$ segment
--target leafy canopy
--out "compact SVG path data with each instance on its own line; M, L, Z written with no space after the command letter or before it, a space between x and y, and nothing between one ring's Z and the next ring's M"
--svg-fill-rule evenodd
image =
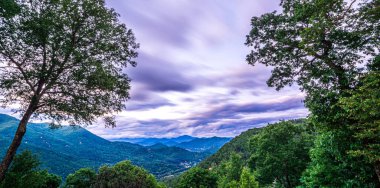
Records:
M361 85L355 90L351 92L351 97L340 98L340 104L346 113L343 113L344 116L351 119L355 122L349 128L356 133L354 135L359 142L362 147L353 148L348 152L354 156L360 156L365 157L367 161L380 164L380 95L380 72L370 72L361 79Z
M365 65L371 64L379 53L380 41L379 34L380 22L377 12L379 4L378 0L365 1L323 0L281 0L282 13L273 12L265 14L259 17L253 17L251 21L252 28L245 43L253 50L247 56L248 63L252 65L259 63L273 67L271 77L266 83L270 86L280 89L287 85L298 84L302 90L306 92L306 104L315 117L320 122L333 122L336 126L340 120L334 120L333 113L341 108L335 106L340 96L344 95L346 90L354 88L358 81L356 77L363 72Z
M356 1L334 0L281 0L282 13L273 12L252 18L252 28L247 38L246 44L253 49L247 57L247 61L252 65L259 63L273 67L272 74L267 83L277 89L296 83L306 94L305 103L311 113L309 119L316 126L318 133L315 145L310 156L312 160L303 178L303 183L311 187L328 186L377 186L380 181L380 163L372 157L377 157L378 149L373 139L377 136L376 114L371 114L371 118L362 119L364 113L357 113L361 110L372 110L378 108L368 109L360 103L362 97L368 101L375 102L365 95L357 97L367 92L376 95L376 90L357 91L362 83L360 78L367 72L379 70L380 25L379 0ZM374 178L377 172L378 180ZM355 102L359 105L351 105Z
M214 174L209 170L197 167L194 167L187 171L183 174L181 175L176 187L181 188L216 188L217 186L217 176Z
M123 161L118 163L113 166L104 166L100 167L99 171L93 184L92 187L97 188L105 187L116 188L120 187L129 188L158 188L163 186L157 182L154 176L150 174L142 168L132 165L130 161Z
M308 153L309 150L312 145L312 136L308 131L305 123L300 124L296 124L290 121L284 121L270 125L269 125L256 135L252 137L250 142L252 150L252 155L250 161L250 167L255 170L259 182L264 185L268 185L272 183L276 180L284 187L294 187L300 184L299 179L303 171L305 170L310 159Z
M124 106L124 102L129 98L129 78L122 71L129 64L135 67L136 63L133 59L137 56L136 49L138 45L131 30L127 29L125 25L119 22L117 13L112 9L106 8L104 0L37 0L28 1L20 0L13 1L20 7L20 12L12 17L0 16L0 95L3 97L0 102L4 106L12 104L20 104L20 112L25 112L28 107L34 111L36 116L41 115L58 123L62 121L68 121L73 124L90 123L97 117L121 110ZM114 125L112 119L106 118L108 125Z
M67 176L65 186L63 187L70 188L89 188L94 182L96 177L96 173L93 169L87 168L83 168L81 169L80 169L74 173Z
M17 188L31 187L48 188L58 188L61 182L61 177L49 173L45 170L41 170L37 167L41 164L37 157L28 151L25 151L20 154L15 156L10 168L6 175L4 180L0 184L0 188L6 188L10 187Z
M378 53L375 49L379 49L379 41L378 34L379 21L369 19L366 13L376 7L374 0L367 3L361 3L356 6L355 1L348 2L341 0L283 0L281 4L282 8L282 13L273 12L265 14L260 17L253 17L251 21L252 29L247 37L246 45L253 47L252 51L247 57L248 62L253 65L259 63L274 67L271 77L268 81L268 85L274 86L278 89L295 82L303 89L309 91L316 88L333 89L346 88L350 87L355 78L356 74L362 70L356 65L365 63L372 58Z

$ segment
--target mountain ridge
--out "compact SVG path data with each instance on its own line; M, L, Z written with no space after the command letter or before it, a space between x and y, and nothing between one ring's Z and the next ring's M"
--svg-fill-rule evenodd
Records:
M133 164L144 167L150 172L159 178L181 172L196 164L209 155L208 153L192 152L178 147L158 148L149 148L136 144L125 142L112 142L96 135L81 127L72 127L66 126L56 129L51 129L48 124L38 123L29 123L27 127L27 132L18 151L29 150L38 156L42 162L42 167L65 178L69 174L80 168L87 167L96 169L100 166L106 164L111 165L123 160L130 160ZM4 155L8 146L13 138L19 120L8 115L0 114L0 156Z
M170 138L142 138L144 137L138 138L126 138L108 139L111 141L127 142L149 147L158 144L162 144L170 147L174 146L178 147L194 152L204 152L215 153L219 149L233 138L227 137L195 137L187 135L183 135L178 137Z

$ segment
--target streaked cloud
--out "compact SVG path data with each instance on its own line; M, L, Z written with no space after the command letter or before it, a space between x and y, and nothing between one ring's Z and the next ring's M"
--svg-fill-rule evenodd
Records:
M246 36L250 29L250 19L261 14L274 11L279 7L280 0L143 0L106 0L108 6L114 8L121 16L120 20L133 30L140 45L137 68L130 67L125 70L132 80L131 98L126 104L126 110L117 115L117 127L113 129L105 128L100 122L88 127L91 132L106 138L135 137L172 137L186 134L196 136L234 136L250 128L263 126L268 123L286 119L293 119L307 116L308 112L304 107L302 101L304 96L296 86L286 88L280 91L268 87L265 82L269 77L271 68L260 65L253 67L245 63L245 57L249 50L244 44Z

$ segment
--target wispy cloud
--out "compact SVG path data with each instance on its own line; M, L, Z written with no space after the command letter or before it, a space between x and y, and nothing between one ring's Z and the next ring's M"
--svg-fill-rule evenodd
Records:
M171 137L186 134L197 136L234 136L250 128L285 119L290 119L304 117L308 114L302 103L303 95L296 86L286 88L280 91L267 87L266 81L269 77L271 68L262 66L252 67L245 62L245 57L249 50L244 44L246 35L250 29L250 18L278 9L280 0L168 0L106 0L107 6L115 9L121 16L121 21L133 30L140 45L137 68L129 68L125 70L132 80L131 99L126 103L127 109L117 115L117 127L113 129L107 129L100 123L87 127L91 131L106 138L135 137Z

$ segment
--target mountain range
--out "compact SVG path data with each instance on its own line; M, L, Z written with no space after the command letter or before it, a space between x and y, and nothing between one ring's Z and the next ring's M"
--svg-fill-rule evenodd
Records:
M174 146L185 149L189 151L196 152L205 152L214 153L219 149L225 144L231 140L233 138L223 137L213 137L203 138L193 137L188 135L184 135L182 136L171 138L125 138L111 139L111 141L127 142L144 146L152 146L158 144L164 145L167 146Z
M175 139L165 139L172 141L164 144L157 142L151 145L141 145L122 141L110 141L93 134L82 127L76 126L63 126L62 128L54 129L50 128L48 124L36 123L30 123L27 127L27 131L22 143L18 151L29 150L38 156L42 163L42 167L65 178L69 174L80 168L89 167L96 169L100 166L106 164L111 165L123 160L130 160L134 164L143 167L159 178L179 173L193 166L211 154L209 149L207 152L193 152L186 148L193 148L190 150L197 150L201 151L204 146L197 138L187 136L179 137ZM7 115L0 114L0 156L4 156L7 148L13 138L19 120ZM214 147L219 146L222 142L217 142ZM190 142L194 142L194 146L189 146ZM183 148L175 146L181 144ZM167 143L174 143L178 144L171 145Z

